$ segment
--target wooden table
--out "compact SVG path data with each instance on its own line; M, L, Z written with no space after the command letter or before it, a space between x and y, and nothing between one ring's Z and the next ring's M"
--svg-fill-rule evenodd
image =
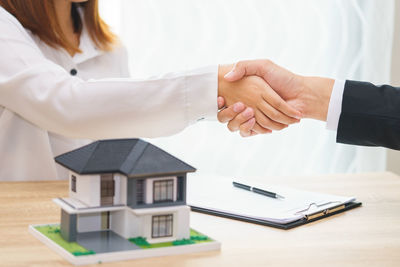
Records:
M353 195L363 202L363 207L287 231L195 213L191 214L191 226L222 242L222 251L155 258L106 264L100 266L172 266L176 267L187 266L335 266L400 266L400 177L390 173L338 175L322 176L273 178L262 178L270 182L279 182L298 188L336 194ZM50 199L67 195L67 183L62 181L44 182L0 182L0 266L71 266L67 262L28 233L28 225L58 222L60 210Z

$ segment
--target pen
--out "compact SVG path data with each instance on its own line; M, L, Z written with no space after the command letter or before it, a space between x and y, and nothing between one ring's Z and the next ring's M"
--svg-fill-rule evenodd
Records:
M284 196L282 196L276 193L268 191L258 188L247 185L233 181L233 186L249 191L263 195L269 197L278 199L279 198L284 199Z

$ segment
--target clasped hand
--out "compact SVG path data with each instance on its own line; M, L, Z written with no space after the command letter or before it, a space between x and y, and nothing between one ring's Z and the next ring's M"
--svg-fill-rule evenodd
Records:
M240 130L240 134L244 137L259 134L271 133L274 130L281 130L294 123L298 123L304 116L305 109L304 102L300 98L302 90L304 92L302 78L276 65L268 60L241 61L235 65L225 66L220 66L219 71L219 80L218 85L219 89L218 106L220 110L218 114L218 118L220 122L224 123L228 122L228 127L230 131L236 131Z
M235 66L221 66L219 70L219 90L218 105L220 110L218 114L219 121L224 123L228 121L228 126L229 130L234 131L240 130L240 134L244 137L259 134L271 133L274 130L281 130L287 127L291 124L299 122L303 118L309 118L324 121L326 121L330 99L334 82L333 79L318 77L308 77L297 75L279 66L268 60L239 61Z

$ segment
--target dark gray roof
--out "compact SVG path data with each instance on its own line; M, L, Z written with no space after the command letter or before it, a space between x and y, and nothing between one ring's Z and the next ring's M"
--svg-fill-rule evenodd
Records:
M112 140L100 140L72 151L66 153L56 157L55 161L61 165L79 174L119 173L124 174L129 177L140 177L154 175L175 174L179 173L194 172L196 169L157 147L140 139L114 139Z

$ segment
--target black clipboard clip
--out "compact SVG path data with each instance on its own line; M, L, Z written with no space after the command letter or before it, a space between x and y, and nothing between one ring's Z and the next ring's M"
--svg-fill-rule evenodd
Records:
M345 204L341 204L341 205L336 206L322 210L320 210L314 213L304 215L304 219L309 220L311 220L328 215L328 214L340 211L346 208L346 206ZM315 203L310 203L308 207L302 210L296 212L295 215L303 214L305 212L309 211L312 206L314 206L318 208L331 204L336 203L341 203L338 201L331 201L333 202L329 202L317 205L319 204Z
M311 220L315 219L328 215L328 214L337 212L342 210L346 208L346 205L344 204L338 206L326 209L322 211L306 215L304 215L304 218L307 220Z

